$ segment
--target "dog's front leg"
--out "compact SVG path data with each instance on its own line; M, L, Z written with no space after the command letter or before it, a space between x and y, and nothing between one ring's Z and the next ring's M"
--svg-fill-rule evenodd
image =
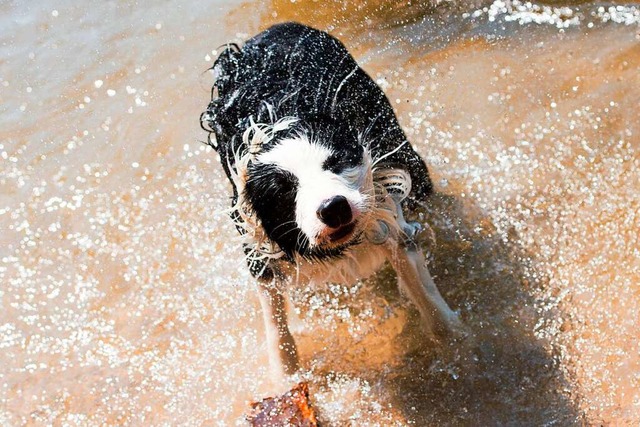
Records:
M389 259L398 276L400 288L410 299L418 309L423 319L436 335L441 338L454 338L463 333L463 326L457 314L450 309L438 290L425 264L425 259L421 250L412 244L403 247L395 242L391 241L386 244L389 254Z
M259 282L259 291L260 301L263 313L269 358L272 373L275 379L279 381L283 380L285 376L293 374L298 370L299 364L296 345L288 327L285 297L275 281L267 282Z

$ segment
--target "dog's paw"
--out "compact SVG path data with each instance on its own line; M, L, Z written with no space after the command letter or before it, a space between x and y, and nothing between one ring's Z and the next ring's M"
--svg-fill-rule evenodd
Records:
M467 341L472 335L472 331L461 321L457 312L451 311L444 321L438 323L433 326L433 332L441 342L456 343Z
M412 221L402 224L402 230L409 240L415 240L418 236L425 228L418 222Z
M473 334L471 329L461 322L454 326L451 331L450 336L450 340L457 343L469 340L473 338Z

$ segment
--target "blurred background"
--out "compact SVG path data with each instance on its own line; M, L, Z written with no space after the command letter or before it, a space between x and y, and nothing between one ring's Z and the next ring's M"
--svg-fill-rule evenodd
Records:
M422 337L417 313L397 291L392 269L355 285L291 290L299 321L295 331L313 400L324 425L637 425L640 421L640 198L640 5L575 1L523 2L316 1L312 0L234 1L81 2L47 1L0 3L0 425L243 425L248 402L280 391L269 382L261 316L253 282L245 268L235 231L226 215L231 190L198 121L209 100L213 76L208 70L226 42L241 42L273 23L295 20L326 30L341 39L362 66L386 92L407 135L428 164L437 190L423 216L436 232L436 241L427 245L431 270L448 303L458 311L475 336L474 343L433 349Z

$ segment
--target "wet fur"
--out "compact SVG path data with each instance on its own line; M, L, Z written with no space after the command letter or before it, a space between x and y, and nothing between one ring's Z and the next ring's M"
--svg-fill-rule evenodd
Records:
M201 118L204 128L211 132L210 145L216 149L233 189L231 215L241 236L249 269L258 282L270 354L274 369L279 376L298 370L297 349L288 328L284 294L287 286L302 286L310 282L337 282L350 283L373 273L387 260L398 273L400 287L417 307L429 329L439 335L447 335L460 327L460 322L441 297L424 264L424 257L412 239L420 227L405 222L403 210L421 203L431 192L432 186L425 164L407 141L384 94L357 64L341 43L326 33L298 24L279 24L250 39L242 48L232 45L220 54L213 68L216 78L211 102ZM353 234L348 241L334 245L324 242L322 233L309 232L298 212L306 212L298 197L308 184L301 184L300 176L281 165L287 164L304 174L306 170L279 145L288 143L324 163L316 166L323 176L335 176L336 188L352 188L351 180L358 174L356 199L361 203ZM312 221L317 206L308 206Z

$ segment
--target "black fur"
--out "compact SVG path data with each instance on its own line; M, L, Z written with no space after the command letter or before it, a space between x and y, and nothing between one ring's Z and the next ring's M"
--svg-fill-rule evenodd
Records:
M433 190L425 164L408 142L385 95L370 77L360 68L341 42L324 32L297 23L286 23L274 26L247 41L241 49L234 45L230 46L220 54L214 65L217 77L214 87L218 92L203 115L203 124L215 133L214 147L220 155L226 174L230 175L229 167L234 167L234 151L247 151L242 145L242 135L249 126L250 117L257 123L270 123L275 118L290 116L298 118L300 122L289 132L296 132L303 128L313 133L322 142L340 148L340 155L329 158L323 167L334 172L353 166L362 158L363 143L367 145L374 160L397 149L394 153L378 163L376 167L392 167L406 170L412 178L411 200L423 201ZM345 248L326 250L310 250L295 228L295 177L277 172L268 176L257 173L246 183L246 191L270 239L278 243L290 259L295 251L310 258L321 259L339 256ZM250 264L252 272L261 271L272 274L265 266ZM233 200L237 200L237 190L234 186Z

